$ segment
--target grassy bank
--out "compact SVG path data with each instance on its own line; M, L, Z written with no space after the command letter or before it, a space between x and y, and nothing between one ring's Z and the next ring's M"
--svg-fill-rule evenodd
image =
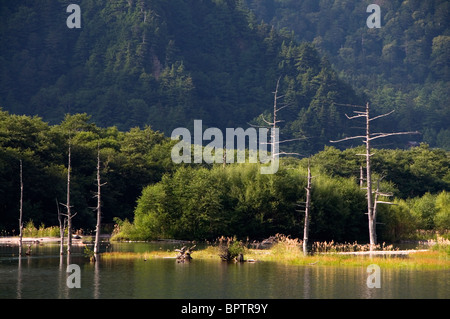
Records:
M349 244L323 243L316 243L313 245L314 253L304 257L302 250L301 241L284 236L280 236L275 244L269 249L253 249L243 247L242 253L247 261L266 262L275 262L292 265L316 266L333 266L366 267L371 264L376 264L384 268L440 269L450 269L450 241L445 239L441 238L434 242L430 242L430 249L426 251L412 252L404 256L361 256L340 254L340 252L347 251L367 251L367 245ZM153 251L149 252L138 253L126 252L111 252L102 254L102 259L137 259L148 260L154 258L175 258L177 254L175 251ZM220 261L219 255L222 251L220 245L211 245L204 249L196 251L192 254L193 259L207 259ZM386 251L393 250L392 246L381 246L380 250Z
M373 257L362 255L344 255L337 253L327 253L304 256L301 252L297 253L283 254L275 253L271 252L267 254L262 254L259 252L253 252L248 256L263 261L272 261L286 263L284 264L299 265L346 266L350 266L357 267L361 266L366 267L371 264L376 264L381 267L386 268L406 268L429 269L443 269L450 268L450 259L447 254L437 251L430 251L410 253L406 256L399 257L395 256L373 256Z

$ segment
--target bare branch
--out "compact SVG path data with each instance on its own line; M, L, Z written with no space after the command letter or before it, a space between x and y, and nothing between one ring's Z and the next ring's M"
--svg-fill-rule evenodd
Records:
M388 133L374 133L370 135L377 134L379 135L372 137L369 138L369 140L373 140L378 138L382 138L390 136L399 135L416 134L421 134L420 132L416 131L414 132L406 132Z
M365 117L368 115L364 115L362 114L353 116L349 116L346 114L344 115L348 118L347 119L351 120L356 118Z
M272 154L276 156L281 155L295 155L302 156L302 154L293 152L292 153L288 152L280 152L278 153Z
M344 141L349 140L360 138L364 138L365 140L366 136L354 136L352 137L347 137L343 139L332 141L334 140L330 140L331 143L336 143Z
M290 104L286 104L276 109L275 112L277 112L289 106L290 106Z
M386 116L387 116L393 113L395 110L391 110L393 111L380 115L370 119L368 120L370 121Z
M385 193L377 192L375 193L379 196L391 197L394 195L391 193Z
M395 205L399 205L391 202L380 201L376 201L377 204L381 203L382 204Z
M367 154L356 154L354 155L361 156L367 156ZM373 153L369 154L369 156L372 156L376 154L377 153Z
M275 123L270 122L265 119L263 115L261 116L263 120L263 121L269 125L273 125Z

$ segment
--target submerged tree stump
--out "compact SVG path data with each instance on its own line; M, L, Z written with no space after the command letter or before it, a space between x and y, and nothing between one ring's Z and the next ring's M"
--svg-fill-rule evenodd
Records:
M220 243L219 247L220 251L219 256L223 261L231 262L230 261L240 262L244 262L244 254L243 256L244 247L242 243L237 241L233 239L228 239L226 245L221 242Z
M26 252L26 255L31 255L31 244L28 244L28 248Z
M191 255L196 245L193 246L187 249L186 250L186 246L184 246L180 249L176 249L174 250L178 252L178 254L176 257L177 262L181 263L188 262L192 259Z

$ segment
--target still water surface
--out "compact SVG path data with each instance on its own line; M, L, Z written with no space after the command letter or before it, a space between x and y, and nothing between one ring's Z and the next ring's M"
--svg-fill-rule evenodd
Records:
M17 258L17 248L6 245L0 245L0 298L161 298L165 299L178 298L212 298L216 299L235 298L255 299L266 298L322 298L364 298L423 298L446 299L450 298L450 270L429 270L381 269L381 288L367 288L367 268L359 267L326 267L318 265L304 266L295 266L269 262L243 263L225 263L218 260L196 260L194 252L192 263L178 263L173 259L150 259L146 261L140 259L126 260L101 260L93 264L83 256L83 247L77 247L69 262L66 256L60 257L58 244L33 245L33 255ZM128 243L117 243L103 249L115 251L130 251L141 252L156 249L172 249L180 247L176 244ZM66 282L69 275L66 271L68 263L79 265L81 270L81 288L68 288Z

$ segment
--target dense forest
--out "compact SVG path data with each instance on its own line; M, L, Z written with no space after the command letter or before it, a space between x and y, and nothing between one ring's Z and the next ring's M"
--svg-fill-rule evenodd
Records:
M48 226L56 224L57 203L65 203L66 197L68 146L71 142L72 176L71 198L78 217L73 221L77 228L92 229L94 217L91 207L95 206L94 191L96 156L99 147L102 164L102 178L106 183L102 201L105 223L112 223L112 217L131 218L136 200L144 186L159 181L164 173L170 172L173 166L170 157L170 152L173 142L162 134L147 127L143 129L135 128L123 133L115 127L101 128L92 123L87 114L67 115L59 125L51 126L38 117L11 115L4 111L0 112L0 200L1 210L0 229L10 231L17 228L17 215L19 195L17 191L18 181L17 177L19 160L23 160L24 202L24 220L32 220L37 227L42 223Z
M367 240L365 192L359 188L359 171L363 161L357 154L363 151L361 147L344 150L329 147L308 159L284 158L277 174L260 174L259 164L183 164L173 164L170 155L175 142L148 127L143 129L135 128L123 133L115 127L101 128L95 125L86 114L67 115L59 125L50 125L38 117L12 115L2 110L0 114L0 199L1 209L0 230L10 233L17 228L19 197L19 161L23 160L24 202L24 221L32 220L35 225L57 225L57 202L64 203L66 194L68 145L70 140L72 165L71 180L71 201L77 214L73 221L76 229L92 230L95 225L95 189L97 152L100 148L102 181L107 183L102 189L103 224L117 223L120 227L115 238L139 239L170 238L193 239L213 239L222 235L258 238L272 235L278 232L300 236L304 215L299 204L305 201L306 169L309 160L314 171L311 229L312 238L319 240ZM406 150L378 149L373 157L375 176L386 176L381 184L384 191L393 191L397 205L382 208L380 215L380 239L395 240L414 236L417 229L444 231L450 227L450 160L445 151L423 145Z
M356 99L354 92L340 81L327 62L322 60L311 45L298 45L291 34L278 33L269 25L257 22L240 1L80 1L83 25L80 29L67 29L66 23L65 1L48 0L38 3L33 1L1 2L1 54L0 105L15 114L38 115L53 124L59 123L66 113L89 113L99 126L117 126L119 130L126 130L132 127L148 125L169 135L175 127L191 127L193 119L201 119L205 125L222 128L243 126L270 107L274 88L278 77L286 77L286 86L302 87L301 100L292 110L292 115L312 104L327 111L335 99L354 103ZM346 128L340 124L333 133ZM320 135L320 131L311 134Z
M402 130L417 130L423 133L422 140L431 145L450 150L450 129L448 123L450 116L449 99L450 81L450 3L445 0L396 0L392 1L312 0L245 0L255 16L279 29L294 30L296 40L312 42L322 56L327 57L341 79L352 85L357 92L364 95L380 110L397 110L386 125ZM366 20L370 13L366 13L366 7L373 2L381 6L381 29L367 29Z
M450 40L448 1L380 1L383 22L380 30L366 27L368 1L324 0L202 0L74 0L81 8L81 28L69 29L66 24L68 2L63 0L21 1L0 1L0 232L18 234L19 188L19 162L23 163L24 199L24 221L31 220L36 225L57 225L57 210L66 197L68 148L71 144L72 178L71 198L76 216L73 221L75 228L89 231L95 227L95 179L98 149L100 153L102 181L108 183L102 188L103 224L117 224L115 238L140 239L166 238L195 239L213 239L221 235L260 238L279 233L301 236L304 213L300 204L305 201L306 169L309 160L313 171L311 237L315 240L367 240L367 224L365 195L359 184L361 142L336 144L340 149L330 146L329 141L361 133L361 127L350 125L346 117L349 110L343 104L365 104L368 100L375 115L395 110L392 115L374 123L372 128L383 132L420 131L421 135L391 137L374 145L373 167L375 180L382 177L381 188L394 193L392 200L396 205L380 207L379 240L397 240L415 236L417 230L444 231L450 228L450 198L449 59ZM174 142L168 137L177 126L192 129L194 119L200 119L205 127L232 128L263 125L271 120L277 80L279 83L279 127L282 140L299 139L282 145L283 150L298 153L303 157L282 158L279 171L273 175L259 175L259 164L174 164L170 156Z
M339 103L364 103L369 99L377 112L395 109L393 116L384 122L383 130L419 130L423 135L393 139L387 147L404 147L409 139L448 149L448 74L448 9L448 2L392 1L382 4L383 25L381 29L367 29L366 24L365 2L337 1L247 1L230 0L190 1L181 0L165 1L75 1L81 7L82 23L81 29L70 29L65 25L67 1L44 0L39 2L22 0L0 2L0 107L15 114L38 115L53 125L59 123L67 113L89 113L100 127L115 126L121 131L147 125L168 135L176 127L192 127L194 119L201 119L207 127L246 127L250 123L258 123L261 114L270 112L276 81L281 78L281 90L289 106L280 115L282 132L286 138L307 138L287 147L307 156L321 150L329 140L338 136L352 134Z

